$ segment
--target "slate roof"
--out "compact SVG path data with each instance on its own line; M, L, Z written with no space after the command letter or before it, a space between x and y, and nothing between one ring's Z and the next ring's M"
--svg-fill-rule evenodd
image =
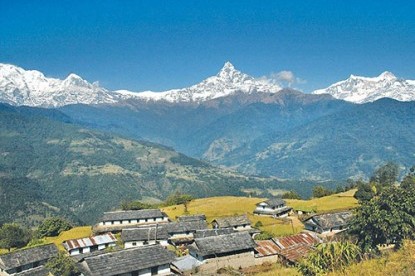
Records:
M189 232L196 232L194 231L199 230L208 229L206 221L202 220L195 220L193 221L188 221L182 222L184 221L168 223L168 224L163 225L165 226L167 230L166 231L170 234L182 233Z
M196 214L194 215L190 215L180 216L176 219L180 222L195 221L195 220L197 221L201 220L204 221L206 220L206 216L203 214Z
M57 255L58 251L57 247L53 244L48 244L20 250L9 253L8 254L0 255L0 266L3 270L7 270L19 267L25 265L30 264L35 262L47 260Z
M34 268L14 274L14 276L49 276L49 272L44 266L40 266L35 268Z
M150 246L133 248L131 249L127 249L115 252L107 253L85 258L81 264L81 269L84 275L93 276L99 276L103 275L108 276L117 275L130 272L149 268L161 265L169 264L175 260L174 254L166 249L159 245L152 245Z
M63 243L63 245L68 251L73 249L89 247L96 245L102 245L116 242L116 239L113 234L109 233L107 234L101 235L84 238L80 239L76 239L68 240Z
M265 201L261 202L255 205L257 205L257 206L262 203L266 203L268 206L272 208L272 207L276 207L282 205L286 205L285 199L284 201L282 198L272 198L270 199L269 199Z
M167 217L167 215L159 210L160 209L145 209L141 210L119 211L109 212L105 212L103 216L100 221L113 221L126 220L143 219L156 218Z
M121 233L121 238L124 242L137 241L155 240L156 234L156 227L148 227L144 228L141 228L123 229ZM158 226L157 229L157 239L160 240L167 240L169 236L167 230L164 226Z
M226 228L243 225L250 225L251 223L247 216L248 215L241 215L237 216L234 216L218 218L213 221L217 223L219 228Z
M216 229L212 229L198 230L194 233L194 238L202 238L216 236L234 233L237 232L232 228L220 228Z
M254 212L256 214L261 214L274 215L278 215L284 213L286 213L292 210L292 207L286 206L284 206L284 207L276 209L271 211L269 210L265 210L255 209Z
M344 212L330 213L318 215L315 215L307 220L306 221L312 220L312 221L323 229L329 229L334 227L347 226L350 222L351 218L352 219L353 215L351 211L346 211Z
M235 252L239 251L252 250L255 248L256 244L251 237L248 232L238 232L233 234L222 235L195 239L194 244L190 245L188 249L195 251L198 255L202 256L206 256L218 254L223 254Z

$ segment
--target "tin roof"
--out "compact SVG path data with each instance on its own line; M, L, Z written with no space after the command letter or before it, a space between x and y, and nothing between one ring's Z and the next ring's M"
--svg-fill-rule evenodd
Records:
M299 259L303 257L307 254L312 250L313 250L314 246L322 241L315 235L307 232L308 233L302 233L285 237L277 238L272 239L279 248L279 254L286 259L291 262L295 262Z
M95 236L85 238L68 240L63 243L64 246L68 251L73 249L89 247L97 245L102 245L116 242L116 238L111 233L107 233L109 234L106 234Z
M260 240L256 241L257 246L255 249L256 252L258 257L262 257L274 255L278 254L280 252L280 248L271 240Z
M143 219L156 218L167 217L167 215L159 210L160 209L145 209L141 210L135 210L123 211L105 212L100 220L104 222L107 221L113 221L128 220Z

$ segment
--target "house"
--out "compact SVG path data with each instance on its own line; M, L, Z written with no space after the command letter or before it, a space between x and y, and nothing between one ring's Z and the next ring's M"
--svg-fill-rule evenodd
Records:
M312 233L306 232L307 233L302 233L294 235L278 238L273 239L278 248L278 254L283 261L290 264L293 264L313 250L316 245L322 242L316 235Z
M286 207L286 203L283 199L279 198L273 198L256 204L256 209L254 210L254 214L258 215L262 215L271 216L276 218L281 217L287 217L290 212L291 212L292 208L287 206Z
M325 214L315 215L307 219L303 222L306 230L312 231L318 233L322 235L327 235L334 234L338 233L347 229L351 220L353 216L352 211L343 211L345 212L329 213Z
M177 217L177 221L182 222L194 221L198 221L203 220L201 221L206 221L206 216L203 214L197 214L193 215L185 215Z
M255 241L257 245L255 248L255 263L256 265L260 265L267 262L270 263L274 263L278 261L279 260L279 256L278 254L280 250L278 246L271 240L257 240L259 241Z
M142 228L126 229L122 229L121 237L123 241L126 248L148 245L149 244L159 244L166 246L170 243L174 245L184 244L188 244L193 242L194 238L194 233L198 230L207 229L207 225L206 221L202 220L193 220L195 221L177 222L173 222L167 223L153 227Z
M207 224L205 220L191 220L189 221L181 221L169 223L165 225L167 231L169 236L169 242L174 245L184 244L188 244L194 242L194 233L199 230L203 230L208 228Z
M84 238L80 239L76 239L68 240L63 243L64 248L68 251L69 255L73 256L80 254L93 252L98 250L102 250L108 247L115 246L117 240L112 233L101 235Z
M236 231L248 231L251 235L252 237L261 232L259 230L251 227L251 223L247 216L248 215L240 215L238 216L230 216L226 217L218 218L212 221L212 225L214 229L220 229L225 228L232 229Z
M57 256L58 252L57 247L53 244L38 246L26 249L19 250L6 254L0 255L0 276L17 275L31 275L35 273L41 274L45 272L43 265L47 263L50 258Z
M171 275L170 265L175 259L174 254L161 246L162 245L153 245L149 246L126 249L114 252L110 252L89 257L85 257L78 265L82 276L100 276L129 275L133 276L140 275Z
M221 235L195 239L194 243L188 246L189 254L201 262L204 262L198 269L207 273L215 273L219 268L226 267L241 268L255 265L254 254L254 248L257 246L248 232L243 231L230 234Z
M108 232L112 232L114 233L119 232L123 229L130 228L136 228L134 227L149 225L147 226L163 223L168 223L169 219L167 215L158 209L144 209L142 210L119 211L109 212L105 212L99 223L95 225L93 230L96 234Z
M137 247L146 245L150 245L159 244L163 246L168 246L168 240L169 236L165 227L161 225L154 227L147 227L127 229L123 229L121 233L121 238L124 243L124 247L127 248Z

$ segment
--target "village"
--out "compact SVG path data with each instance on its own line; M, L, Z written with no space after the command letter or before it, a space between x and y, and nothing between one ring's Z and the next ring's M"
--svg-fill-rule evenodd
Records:
M296 207L288 205L286 200L278 197L253 201L249 198L237 198L237 205L251 208L250 212L230 214L213 217L211 212L208 217L203 213L197 213L197 208L189 210L181 205L162 209L129 210L105 212L98 222L91 227L91 235L64 240L60 244L50 243L11 252L0 256L0 276L14 275L18 276L27 275L42 276L51 275L45 265L50 259L57 256L61 250L76 263L80 276L109 275L215 275L234 271L243 275L243 269L277 263L289 267L295 266L298 261L305 257L319 244L335 241L348 227L353 214L351 209L354 205L354 191L332 198L328 201L342 200L346 199L353 203L342 210L335 209L316 212L316 206L309 208L298 207L298 202L290 200ZM264 223L273 229L284 228L292 231L281 235L265 236ZM220 212L220 201L217 201L215 212ZM205 200L205 207L213 210L215 206L208 206Z

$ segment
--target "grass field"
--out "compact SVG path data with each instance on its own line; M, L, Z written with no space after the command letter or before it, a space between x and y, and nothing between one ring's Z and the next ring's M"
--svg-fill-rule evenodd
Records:
M92 228L89 226L81 226L79 227L75 227L67 231L62 232L59 236L55 237L49 237L45 238L45 243L54 243L60 250L64 250L62 243L66 240L73 239L88 237L92 235Z
M320 198L316 198L308 200L286 200L288 205L292 207L297 210L310 211L314 211L318 213L321 212L326 212L331 211L348 209L352 208L357 207L358 203L356 199L353 196L357 189L349 190L349 191Z
M252 215L256 205L264 199L259 198L239 197L225 196L227 197L215 197L192 200L188 206L188 214L205 214L209 223L216 218L220 217L244 214L246 213L254 226L259 220L263 225L260 229L270 232L277 236L284 236L300 232L303 228L302 223L295 217L291 217L293 223L288 223L268 217ZM347 192L316 199L306 200L287 200L287 205L304 210L310 210L315 209L319 212L338 210L356 207L358 202L352 197L356 190L352 190ZM184 205L176 205L162 209L167 213L170 218L174 219L178 216L185 214Z

